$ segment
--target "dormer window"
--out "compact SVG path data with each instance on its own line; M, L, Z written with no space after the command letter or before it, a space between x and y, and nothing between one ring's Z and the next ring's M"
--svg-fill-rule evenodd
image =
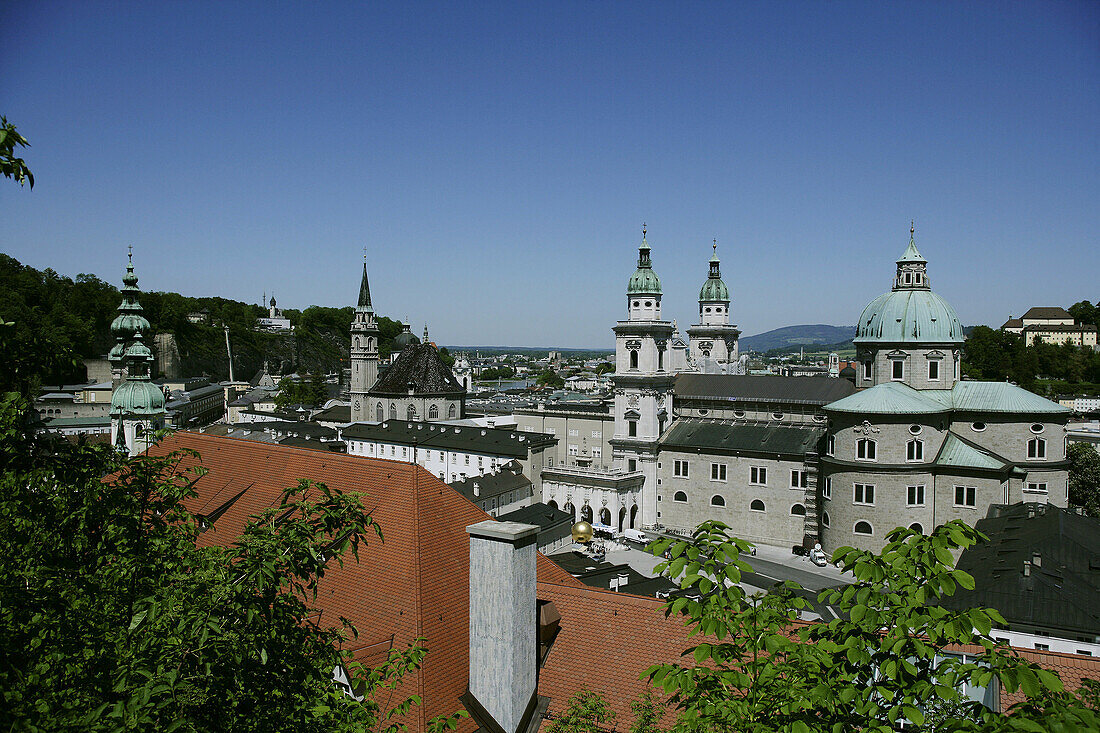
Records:
M906 285L911 284L912 273L906 272L904 275L904 281Z

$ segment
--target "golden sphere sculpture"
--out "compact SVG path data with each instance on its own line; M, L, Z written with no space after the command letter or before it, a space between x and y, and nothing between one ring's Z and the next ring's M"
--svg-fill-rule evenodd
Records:
M586 543L591 541L593 537L593 529L591 524L586 521L581 521L574 524L571 529L572 538L574 542L581 543Z

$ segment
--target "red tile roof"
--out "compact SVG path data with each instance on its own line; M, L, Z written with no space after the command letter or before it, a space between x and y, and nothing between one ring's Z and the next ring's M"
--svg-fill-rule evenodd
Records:
M390 647L402 648L416 637L424 637L429 651L421 672L408 676L398 694L421 694L423 703L408 721L411 731L423 730L430 718L457 710L468 680L469 578L469 539L464 528L490 516L422 468L411 464L178 431L152 450L159 454L186 447L198 451L208 473L194 485L198 494L188 505L194 513L211 512L245 489L240 497L198 541L202 546L235 542L249 517L277 504L282 490L307 477L343 491L366 493L364 501L381 527L384 539L360 548L360 562L348 557L343 567L331 567L321 583L316 605L335 627L341 615L352 621L360 634L347 645L363 663L380 663ZM602 693L616 714L619 727L625 730L633 719L629 704L648 686L639 676L653 663L678 660L689 644L686 627L677 618L665 619L662 601L585 586L540 554L537 559L538 599L553 601L561 616L561 629L540 673L539 694L551 697L550 713L561 712L571 695L584 688ZM1100 677L1100 659L1027 651L1021 653L1058 672L1071 690L1085 677ZM459 730L477 728L468 718Z

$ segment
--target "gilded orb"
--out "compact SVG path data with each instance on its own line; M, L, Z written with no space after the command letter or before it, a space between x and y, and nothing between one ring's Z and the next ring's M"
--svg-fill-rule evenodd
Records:
M572 538L574 542L586 543L592 540L593 536L593 529L591 524L586 521L580 521L573 525L571 529Z

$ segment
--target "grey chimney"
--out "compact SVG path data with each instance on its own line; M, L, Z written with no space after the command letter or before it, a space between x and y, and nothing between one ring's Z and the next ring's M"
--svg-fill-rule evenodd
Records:
M487 714L505 733L514 733L528 721L536 703L537 666L536 553L537 526L517 523L488 520L466 527L470 536L469 651L469 690L463 701L476 719L479 713Z

